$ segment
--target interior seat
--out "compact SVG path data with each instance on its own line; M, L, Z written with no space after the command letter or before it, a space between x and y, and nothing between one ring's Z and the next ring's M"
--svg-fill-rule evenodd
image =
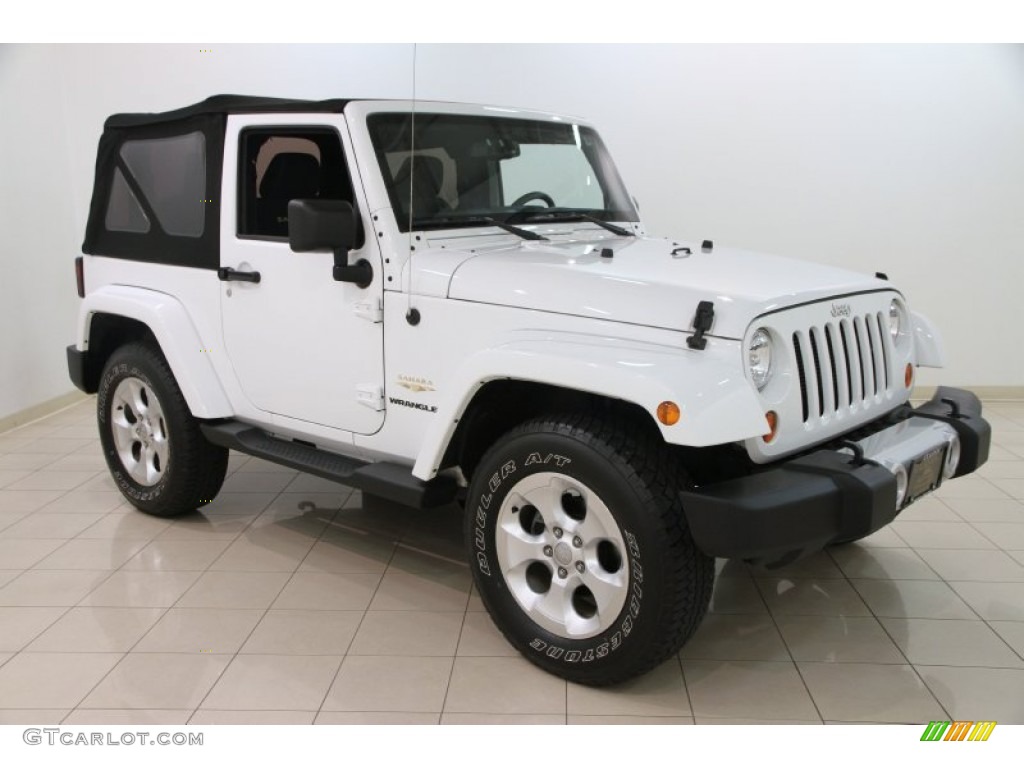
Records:
M313 155L306 153L281 153L273 157L266 170L260 183L257 205L257 227L261 235L288 236L287 207L291 199L310 199L319 197L321 168L319 162Z

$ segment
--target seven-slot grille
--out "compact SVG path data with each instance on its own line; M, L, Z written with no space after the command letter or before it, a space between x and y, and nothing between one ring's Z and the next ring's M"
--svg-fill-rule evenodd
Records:
M792 339L801 392L803 423L830 416L840 410L853 410L867 405L891 388L890 361L894 360L892 343L884 313L877 312L840 319L793 333Z

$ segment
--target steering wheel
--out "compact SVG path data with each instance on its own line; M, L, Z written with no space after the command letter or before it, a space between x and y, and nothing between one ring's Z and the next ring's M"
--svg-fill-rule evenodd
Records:
M525 204L534 200L540 200L546 203L548 207L557 207L551 196L541 191L532 191L522 195L512 202L511 206L516 208L525 206Z

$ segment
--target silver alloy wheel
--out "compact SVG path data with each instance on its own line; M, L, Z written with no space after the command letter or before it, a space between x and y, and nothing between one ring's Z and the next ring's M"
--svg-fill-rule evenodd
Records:
M597 635L612 625L624 606L629 588L628 552L618 525L607 506L589 487L566 475L554 472L542 472L525 477L514 485L506 496L499 511L495 533L497 559L504 579L516 601L529 618L545 629L564 638L583 639Z
M166 470L169 454L169 444L165 420L161 404L151 387L136 377L128 377L119 383L112 398L110 418L114 443L121 463L134 481L143 486L152 486L158 483Z

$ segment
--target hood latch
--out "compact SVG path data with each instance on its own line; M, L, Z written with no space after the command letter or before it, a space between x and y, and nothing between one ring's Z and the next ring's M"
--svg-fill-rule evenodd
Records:
M703 350L706 346L706 340L703 335L711 329L714 319L714 307L713 302L707 301L699 301L693 323L695 333L686 339L687 345L692 349Z

